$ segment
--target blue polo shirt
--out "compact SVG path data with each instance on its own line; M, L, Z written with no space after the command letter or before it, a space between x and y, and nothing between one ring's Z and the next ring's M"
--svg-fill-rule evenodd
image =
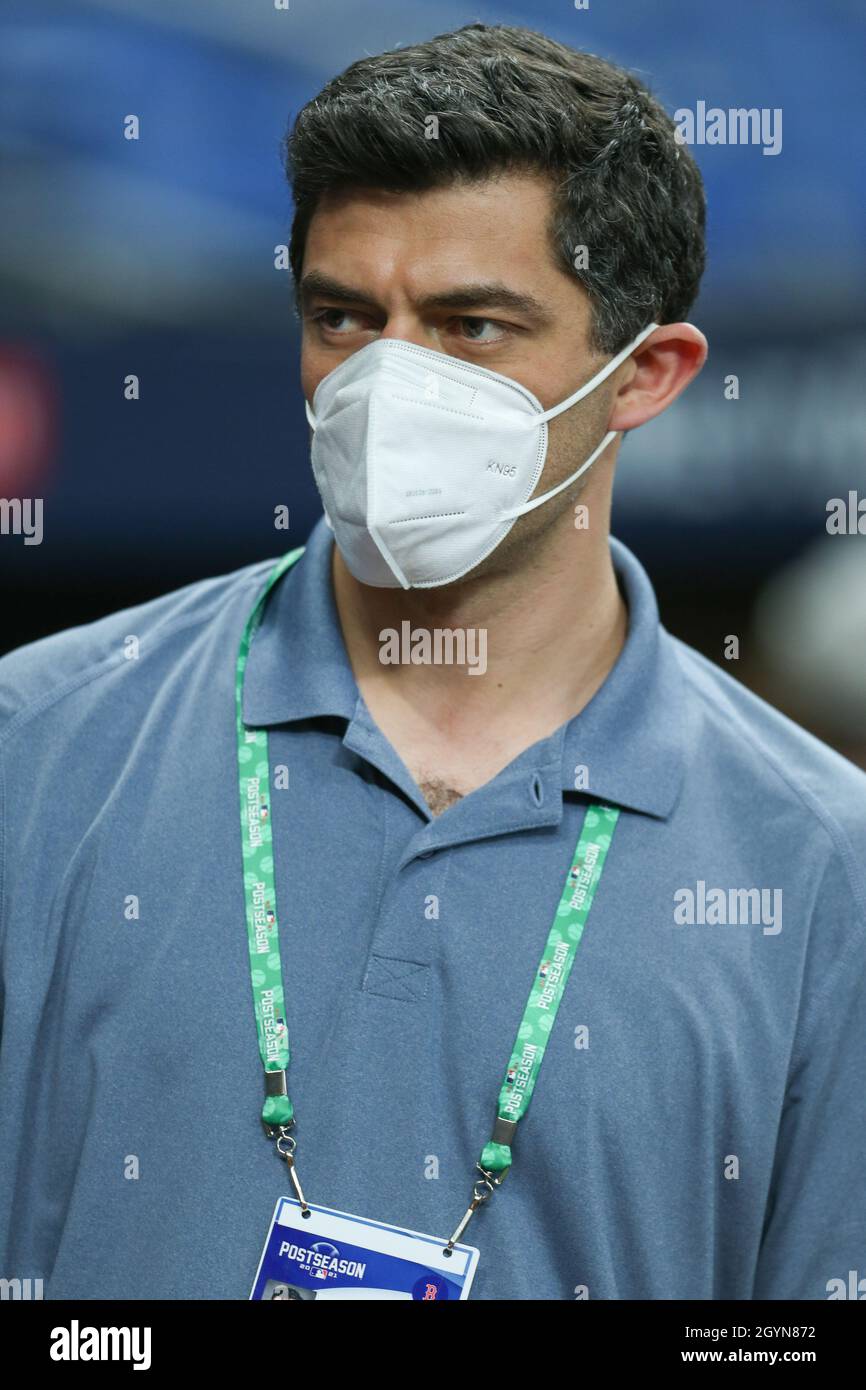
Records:
M824 1299L866 1277L866 776L663 630L648 575L621 542L610 546L629 614L627 643L603 686L581 713L519 755L493 779L434 819L410 773L368 713L347 659L330 581L331 533L320 519L301 559L277 585L251 650L243 699L246 721L270 729L272 766L287 769L270 793L300 1178L310 1201L446 1238L466 1208L516 1032L590 800L620 807L619 823L507 1179L466 1232L481 1253L472 1299ZM47 1298L247 1298L275 1201L290 1184L259 1119L263 1095L244 926L234 715L234 659L246 618L272 565L261 562L27 646L0 660L0 756L3 846L0 921L0 1277L43 1278Z

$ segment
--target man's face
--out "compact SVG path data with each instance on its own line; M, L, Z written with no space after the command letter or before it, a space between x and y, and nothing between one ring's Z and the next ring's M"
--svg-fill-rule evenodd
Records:
M589 348L590 306L584 289L556 263L547 228L553 205L549 181L529 173L511 173L478 182L456 184L418 194L356 189L323 198L310 222L301 277L303 325L301 371L303 392L310 402L318 383L343 360L378 337L400 338L494 370L530 388L546 410L570 395L602 366L607 359ZM605 434L619 371L583 401L550 422L547 460L536 494L555 486L590 455ZM571 507L593 470L573 486L517 521L504 542L472 574L479 575L509 566Z

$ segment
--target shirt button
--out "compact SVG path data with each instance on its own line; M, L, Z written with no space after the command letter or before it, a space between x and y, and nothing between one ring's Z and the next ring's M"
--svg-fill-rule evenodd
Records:
M530 782L530 795L534 803L539 807L543 804L544 798L543 784L540 777L536 772L533 776Z

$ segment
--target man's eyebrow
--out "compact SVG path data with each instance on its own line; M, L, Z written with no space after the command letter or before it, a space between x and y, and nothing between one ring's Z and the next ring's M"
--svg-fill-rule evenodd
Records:
M539 300L528 294L514 290L499 282L475 282L457 286L437 294L428 295L417 302L420 309L464 309L501 307L524 314L539 324L550 322L552 317L550 312ZM360 288L347 285L319 271L311 271L303 277L300 286L300 297L304 304L317 295L345 304L362 305L378 308L373 299Z
M429 296L420 301L420 308L461 308L502 307L522 313L540 323L549 321L552 316L543 303L527 293L517 291L499 282L481 282L459 285L440 294Z

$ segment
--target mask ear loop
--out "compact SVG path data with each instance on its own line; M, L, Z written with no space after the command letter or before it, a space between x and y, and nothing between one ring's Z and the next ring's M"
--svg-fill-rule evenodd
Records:
M524 514L545 502L567 487L585 472L616 437L619 431L610 431L603 439L600 444L579 469L554 488L543 494L525 503L505 510L500 513L500 519L512 519Z
M612 374L659 325L653 321L591 379L564 401L545 412L527 419L527 427L545 423L568 409L586 396ZM501 519L512 519L524 514L553 497L570 485L585 472L616 437L619 431L610 431L586 461L571 475L551 490L525 503L504 510L500 513Z
M555 417L581 400L593 390L625 361L635 350L659 325L652 322L643 330L613 358L592 378L564 401L546 411L527 420L527 426L544 423Z

